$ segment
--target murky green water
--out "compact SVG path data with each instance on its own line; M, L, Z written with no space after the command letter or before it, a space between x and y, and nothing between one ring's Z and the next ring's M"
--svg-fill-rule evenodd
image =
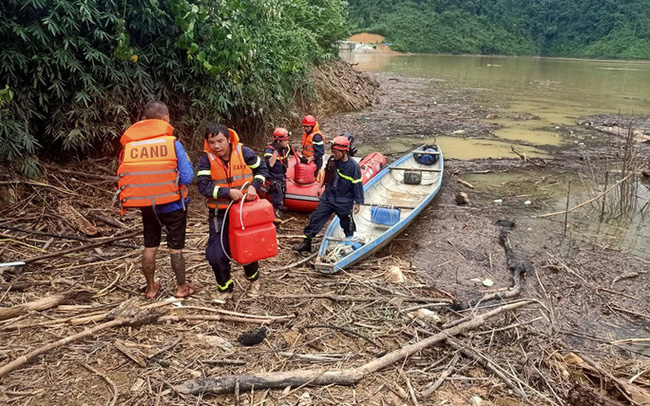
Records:
M542 219L533 218L541 214L564 211L568 194L570 208L593 197L593 186L586 174L570 173L555 173L542 170L534 172L519 173L511 172L480 174L466 174L461 177L476 187L472 194L481 204L494 205L507 205L513 214L519 216L531 216L524 222L544 227L545 221L564 223L564 214ZM616 205L621 202L615 191L608 195L604 213L601 199L578 210L571 212L567 218L570 225L566 235L567 239L579 239L590 242L600 247L620 249L650 261L650 209L646 204L650 204L650 182L642 180L637 184L636 204L621 214ZM564 238L557 234L558 241Z
M414 148L424 144L438 144L447 158L464 159L492 158L511 157L515 156L511 149L512 144L506 140L502 141L455 137L449 136L443 136L432 138L401 138L395 137L386 141L382 146L382 153L396 154L400 155L414 149ZM517 146L517 151L529 157L550 157L547 152L534 147L524 146ZM375 151L376 147L369 144L359 146L359 157Z
M446 158L467 159L509 157L516 157L511 151L512 142L525 142L528 146L517 145L517 150L531 157L547 157L549 153L544 147L568 145L565 137L549 130L562 125L574 125L579 117L598 114L650 115L650 62L576 60L541 58L431 55L402 55L342 53L342 58L357 65L360 70L392 72L407 76L439 79L444 82L436 84L452 89L470 89L476 93L479 101L484 100L487 107L500 111L499 118L485 120L503 126L494 132L498 140L490 140L456 137L423 138L419 139L392 137L384 144L385 152L394 153L407 152L417 145L434 142L441 146ZM587 174L554 174L541 171L522 174L512 173L469 175L463 177L478 187L473 194L477 199L487 199L483 204L507 204L520 214L532 216L565 209L568 185L571 181L570 207L593 197L593 188L603 190L604 185L590 185ZM641 182L637 189L638 206L625 215L607 216L601 222L599 201L571 214L569 219L575 226L574 233L603 247L617 247L640 257L650 259L650 221L647 207L641 214L641 207L650 200L650 184ZM552 219L536 221L563 221L563 215ZM608 199L610 204L615 197L613 193ZM602 171L613 169L602 167Z
M494 131L496 136L503 139L504 145L495 145L481 149L485 152L480 156L464 155L473 140L445 140L451 147L445 151L448 158L469 159L483 157L511 156L508 141L522 141L535 146L561 146L565 140L547 129L555 126L575 124L578 117L597 114L650 115L650 62L575 60L527 57L506 57L427 55L402 55L343 52L340 56L349 62L357 64L360 70L393 72L408 76L441 79L445 85L454 88L472 89L493 108L500 109L502 113L497 119L485 121L501 124L504 128ZM516 121L510 117L519 114L532 114L540 119Z

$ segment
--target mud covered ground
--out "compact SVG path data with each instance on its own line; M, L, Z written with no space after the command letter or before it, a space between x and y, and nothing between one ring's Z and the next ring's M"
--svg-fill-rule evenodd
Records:
M443 188L437 199L415 224L379 255L392 255L410 261L428 283L457 297L472 298L512 284L499 241L496 221L502 219L513 220L518 225L512 235L517 256L531 262L535 270L527 275L523 295L539 298L548 305L555 317L551 329L563 348L580 348L624 364L636 359L647 366L650 353L647 343L650 332L650 263L647 207L641 210L648 201L649 181L640 174L638 188L639 205L630 216L638 215L636 225L614 221L619 235L598 236L598 232L607 233L607 220L598 225L598 208L591 205L571 213L542 219L532 218L538 215L563 210L568 189L572 206L592 197L579 190L589 182L590 171L619 167L626 136L632 123L635 139L648 132L649 118L625 118L613 114L578 119L575 126L557 126L550 129L566 140L563 147L546 147L552 158L526 161L513 154L511 159L446 160ZM386 146L385 133L408 149L422 144L421 138L445 136L493 140L492 130L497 127L488 121L504 113L484 98L480 100L471 89L450 89L447 84L433 80L376 73L382 89L372 108L328 119L323 128L331 133L344 129L356 135L359 145L370 145L380 151ZM635 143L638 165L650 164L650 144ZM621 347L615 341L634 337L646 338L645 345ZM460 206L455 203L455 196L460 192L468 193L471 204ZM535 119L529 111L515 114L522 119ZM497 282L490 289L481 284L485 278ZM621 234L627 234L628 245L621 247ZM458 183L458 179L469 181L475 190ZM394 151L391 158L399 157L405 151ZM640 223L645 232L634 232ZM531 144L513 143L514 148ZM602 182L603 172L594 176ZM568 188L573 182L573 196Z
M446 160L443 188L437 200L412 227L385 251L411 261L433 285L461 297L472 297L487 289L471 279L492 279L500 286L508 286L510 276L504 267L503 248L498 244L496 220L512 220L518 225L512 235L518 254L534 264L535 274L527 276L526 292L548 300L565 332L568 341L593 348L599 343L620 336L625 331L650 336L650 317L629 319L611 310L611 306L624 303L622 307L649 315L650 255L648 251L650 235L646 233L632 237L634 249L626 249L594 237L594 207L571 213L567 220L563 214L539 220L535 216L564 209L568 184L573 181L572 206L580 202L580 190L590 172L612 167L620 162L626 135L632 122L635 134L649 132L650 118L625 118L614 114L579 119L573 127L558 126L551 129L567 141L562 147L545 147L552 158L524 161L512 153L513 159ZM370 145L381 152L386 142L382 134L387 134L409 148L421 145L421 139L444 136L492 140L496 125L488 122L503 113L482 96L481 101L471 89L455 89L435 80L380 74L375 74L382 87L372 107L361 112L342 115L327 120L322 129L331 133L344 129L356 135L359 145ZM637 214L647 201L650 182L639 174L639 205L633 215ZM635 143L638 165L650 164L650 144ZM460 192L468 193L471 204L461 206L456 204L455 197ZM520 112L515 115L523 119L535 119L531 112ZM558 269L556 260L560 260L574 272ZM637 276L612 283L617 277L625 274ZM525 142L512 142L513 148L529 145ZM458 179L469 181L474 190L460 183ZM395 151L389 159L399 157L405 151ZM647 225L650 219L644 217L639 223ZM646 209L639 216L649 216ZM567 334L576 327L575 335ZM595 177L602 180L602 173Z
M599 237L593 218L598 206L546 218L532 217L564 209L568 185L573 206L589 197L588 174L604 165L614 169L624 139L577 125L554 129L574 147L548 151L554 158L523 160L513 154L513 159L446 160L443 188L435 201L407 231L374 257L335 276L320 275L290 250L306 221L306 216L286 213L278 258L262 262L263 295L257 298L248 298L241 268L235 266L236 298L227 304L216 302L216 285L202 254L207 240L207 211L192 185L186 251L189 280L198 287L198 293L178 306L163 303L175 290L165 245L158 256L158 273L164 289L156 302L141 298L140 236L124 239L122 246L104 245L0 271L0 310L18 311L0 322L0 397L6 404L253 405L593 405L587 397L576 401L569 392L578 386L597 397L599 393L626 405L649 402L650 260L647 255L648 237L641 232L625 239ZM110 205L115 161L107 159L47 167L45 177L34 182L6 172L0 181L5 203L0 210L0 261L7 262L65 250L141 229L139 216L131 213L121 220ZM454 89L441 82L375 74L379 87L372 108L320 120L326 136L348 129L362 146L386 152L390 161L423 139L441 135L492 138L493 125L481 120L502 113L476 97L471 89ZM535 301L458 334L456 344L438 343L366 376L353 386L288 384L280 389L229 390L227 394L183 393L185 382L196 379L251 373L354 369L505 303L516 303L523 298ZM517 262L533 266L523 278L520 295L501 300L476 303L477 299L494 292L508 294L513 283L496 222L503 219L516 223L509 237ZM246 348L237 338L262 323L267 327L266 338L258 345ZM70 294L63 303L26 310L16 307L48 296ZM7 372L7 364L59 340L63 342ZM458 206L454 199L459 192L467 193L471 204ZM440 376L447 375L435 392L423 395ZM639 159L648 159L648 147L639 143ZM132 320L132 325L104 326L114 320ZM400 141L388 149L389 137ZM88 336L72 341L75 333ZM649 185L639 180L639 191ZM475 306L463 309L468 300Z

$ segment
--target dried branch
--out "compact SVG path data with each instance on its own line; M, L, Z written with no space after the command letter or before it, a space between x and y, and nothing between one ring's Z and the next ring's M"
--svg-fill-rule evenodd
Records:
M428 347L444 341L451 337L485 324L487 320L500 314L533 303L529 301L523 301L517 303L505 305L441 332L435 335L393 351L382 357L369 362L359 367L342 370L305 370L235 375L229 375L221 377L211 377L192 380L176 387L177 391L184 394L225 393L232 393L237 382L242 390L247 391L254 387L256 389L293 387L307 384L311 386L332 385L353 385L365 377Z
M48 296L37 300L6 308L0 308L0 320L5 320L35 311L41 311L55 307L61 304L80 301L88 301L92 296L93 292L86 290L77 290L69 293Z

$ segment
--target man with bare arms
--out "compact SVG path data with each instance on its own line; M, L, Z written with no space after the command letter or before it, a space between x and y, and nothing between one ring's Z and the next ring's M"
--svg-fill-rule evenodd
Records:
M182 251L185 243L188 197L187 186L192 180L194 176L192 164L182 145L173 135L174 129L169 123L169 112L167 106L158 100L147 104L144 110L144 119L134 124L126 130L121 139L124 149L120 157L120 164L118 170L118 188L119 205L123 213L129 208L141 208L144 233L144 250L142 260L143 273L146 280L145 298L151 299L157 296L161 289L161 284L155 281L156 253L160 244L163 228L167 235L167 242L177 286L175 296L181 298L190 296L194 291L193 287L185 281L185 263Z

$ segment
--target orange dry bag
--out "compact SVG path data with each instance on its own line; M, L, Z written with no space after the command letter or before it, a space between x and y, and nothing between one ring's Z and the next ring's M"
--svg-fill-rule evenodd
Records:
M229 214L229 244L232 258L239 263L246 264L275 256L278 252L276 229L273 223L275 217L272 204L267 200L258 199L253 201L246 201L242 200L232 203Z

